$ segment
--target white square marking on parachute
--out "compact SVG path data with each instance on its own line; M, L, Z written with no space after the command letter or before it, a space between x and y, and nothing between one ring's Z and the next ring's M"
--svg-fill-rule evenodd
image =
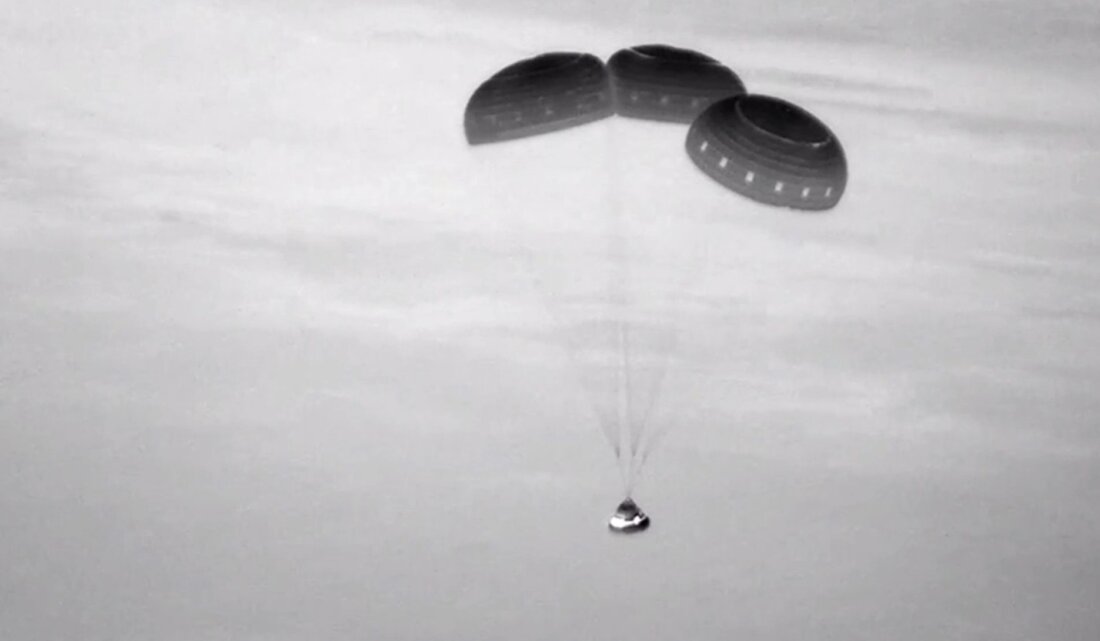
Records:
M754 181L754 172L750 171L748 171L745 176L745 182L748 183L753 183Z
M810 187L806 187L802 189L801 196L805 200L808 196L810 191Z
M777 181L775 184L774 190L776 193L780 193L783 191L783 187L784 185L782 181Z
M725 168L727 166L728 162L728 158L723 156L720 160L719 165L721 168Z
M708 147L708 141L703 141L699 148L699 151L703 152L704 150L705 152Z
M827 197L831 196L832 188L830 187L828 188L827 188L825 192L825 196Z

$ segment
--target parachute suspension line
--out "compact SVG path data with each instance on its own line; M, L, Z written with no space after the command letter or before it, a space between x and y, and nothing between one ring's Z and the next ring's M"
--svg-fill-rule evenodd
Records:
M551 323L553 330L565 344L567 357L575 379L579 381L582 392L589 402L598 424L613 452L620 481L624 489L631 486L631 461L624 457L624 446L621 440L622 430L618 428L619 416L605 412L597 398L598 388L585 379L586 366L578 357L578 352L584 345L568 329L565 316L554 304L551 288L538 269L531 249L525 244L522 249L528 271L543 305L551 317Z
M645 396L646 402L641 414L637 420L640 437L632 462L631 478L636 479L640 478L646 463L673 424L667 417L662 420L655 416L669 376L669 371L679 359L681 342L685 329L685 320L692 306L684 298L689 297L701 275L710 269L712 248L707 234L692 231L690 236L703 239L701 246L682 257L684 262L672 288L665 295L662 301L666 315L663 334L659 342L657 362L654 367L654 378L650 392ZM677 225L691 224L681 219L682 212L671 209L664 212L666 222Z
M624 453L629 451L629 443L623 444L623 430L619 429L620 419L617 411L607 412L597 398L599 386L593 386L591 380L585 380L585 371L591 371L591 367L586 366L577 355L584 347L583 343L570 331L567 317L554 302L553 287L547 283L547 278L542 275L530 247L525 240L521 247L521 253L527 268L527 272L542 303L550 317L552 331L558 334L560 339L565 345L565 354L573 371L574 379L579 380L582 392L591 407L599 427L613 452L620 482L625 489L631 486L630 472L631 462ZM600 323L607 323L610 319L603 319Z
M514 223L508 226L508 231L514 238L528 275L534 287L535 292L551 321L550 330L565 347L565 351L575 379L580 382L581 391L591 407L601 430L615 454L620 477L624 486L627 485L628 470L620 463L620 446L618 434L615 428L615 417L604 410L597 399L595 386L584 380L585 367L578 357L580 346L573 332L569 331L566 316L556 303L553 288L538 266L532 246L534 232L523 224ZM475 148L472 153L481 175L485 174L494 166L485 160L485 151ZM517 221L517 216L508 216L508 220Z
M631 478L637 478L640 474L654 443L654 437L653 430L647 430L651 422L653 413L665 382L673 352L676 348L678 333L674 329L671 337L670 344L665 349L665 354L661 357L662 362L657 372L656 379L653 383L653 388L648 396L648 401L639 420L640 425L638 442L632 457L633 468L631 472ZM659 423L655 430L661 430Z
M620 197L618 166L619 151L615 132L616 124L613 120L606 129L607 195L610 211L608 248L611 265L611 276L608 289L608 313L613 314L616 333L617 358L615 365L616 377L617 421L620 466L625 467L624 490L629 497L634 485L634 461L637 445L631 420L634 395L631 379L631 340L629 324L630 313L629 304L630 273L629 268L629 233Z
M634 440L631 422L631 409L632 395L630 369L630 345L629 328L624 318L620 318L618 323L619 373L618 379L619 383L618 396L619 423L622 434L620 438L625 441L623 445L623 455L627 462L626 488L627 496L631 492L634 479L633 471L634 461L637 445ZM625 306L621 313L626 314Z
M648 438L641 449L642 454L636 468L632 473L635 477L640 475L649 457L655 450L673 424L670 420L658 422L654 429L647 433ZM700 233L698 236L705 239L701 246L702 251L697 254L692 254L701 256L701 266L692 266L686 270L676 291L681 292L689 291L689 287L692 276L697 272L708 273L711 268L712 248L709 235ZM666 368L671 365L674 354L678 353L680 340L683 330L684 315L682 306L677 306L677 312L675 316L671 338L671 344L666 355ZM647 409L646 420L648 421L649 412ZM667 368L661 374L667 374Z
M535 232L523 223L512 222L510 226L510 233L516 237L520 255L539 300L550 318L550 329L565 346L565 353L573 372L573 378L579 380L582 393L592 408L596 421L615 455L617 464L619 458L619 445L614 416L605 411L597 399L595 386L584 380L585 368L578 355L581 346L566 322L565 314L554 301L554 291L547 278L543 275L531 246ZM474 153L475 163L485 173L489 165L475 147ZM627 473L620 465L619 474L625 486ZM519 220L515 215L509 215L508 220L513 221Z
M615 417L605 413L595 395L596 391L589 382L584 380L585 366L578 358L577 353L582 347L568 328L565 316L555 303L552 288L538 269L534 255L525 235L521 232L521 244L520 249L526 268L540 300L551 320L551 329L566 347L565 351L575 379L580 381L580 386L590 405L601 430L615 454L618 462L620 446L617 432L615 428ZM620 475L625 481L626 473L620 469Z
M660 360L655 381L647 403L639 421L641 425L641 435L637 453L634 458L634 468L631 473L632 478L639 477L646 462L663 434L669 427L670 423L656 421L656 425L650 427L654 419L654 411L662 394L668 373L678 352L683 322L683 305L667 300L663 302L673 310L669 319L666 337L667 344L662 345ZM689 265L677 282L670 297L680 295L688 290L694 269ZM709 263L709 242L704 249L704 264Z

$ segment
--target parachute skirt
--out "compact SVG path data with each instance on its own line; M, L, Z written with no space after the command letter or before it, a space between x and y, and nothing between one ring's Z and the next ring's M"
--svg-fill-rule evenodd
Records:
M803 210L826 210L835 206L843 195L847 180L847 169L844 151L833 132L812 114L789 102L769 96L747 94L716 102L700 115L689 129L685 144L687 153L698 168L728 189L761 203Z

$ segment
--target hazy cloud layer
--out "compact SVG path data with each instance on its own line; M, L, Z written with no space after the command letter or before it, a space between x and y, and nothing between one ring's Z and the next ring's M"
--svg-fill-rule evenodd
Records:
M98 2L94 9L55 0L0 8L0 386L0 637L7 639L342 639L693 638L1086 639L1100 635L1098 561L1100 333L1097 114L1095 9L1087 3L795 3L771 12L744 3L638 4L565 2L379 4L340 2ZM609 52L664 36L727 60L754 90L790 97L822 116L844 141L853 177L839 209L812 218L756 206L709 183L681 156L682 130L615 120L543 140L472 152L462 139L461 110L476 84L515 58L553 48ZM553 322L585 317L561 292L588 295L611 274L591 224L614 205L651 224L637 233L671 266L633 291L682 303L680 314L653 303L645 328L681 330L655 418L668 433L638 492L656 525L643 539L607 539L602 520L618 496L614 469L567 347L602 334L562 332Z

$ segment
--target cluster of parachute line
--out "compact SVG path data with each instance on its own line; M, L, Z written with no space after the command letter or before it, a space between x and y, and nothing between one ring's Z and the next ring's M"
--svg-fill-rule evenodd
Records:
M684 237L673 229L681 212L672 207L655 215L632 217L640 206L623 206L623 183L657 178L622 171L623 147L647 125L606 124L599 138L567 133L614 116L656 123L652 127L686 126L682 145L692 165L732 193L762 204L809 211L830 209L838 203L846 187L847 169L844 152L832 130L805 109L776 97L748 93L740 77L726 65L700 52L651 43L619 50L604 63L598 56L577 52L549 52L508 65L482 83L470 96L463 119L468 144L511 150L479 156L513 191L507 209L526 221L521 226L528 245L561 243L565 248L534 269L537 282L619 464L628 501L636 480L665 427L650 426L653 410L676 342L676 293L681 282L661 272L682 263L692 249L677 255L665 253L672 238ZM617 512L622 529L638 526L644 514L630 501ZM680 153L671 148L651 150L662 158ZM606 195L599 203L584 195L602 191ZM651 284L663 281L666 289L655 293ZM590 160L603 153L603 167ZM518 142L540 136L538 143ZM559 143L560 134L573 137Z

